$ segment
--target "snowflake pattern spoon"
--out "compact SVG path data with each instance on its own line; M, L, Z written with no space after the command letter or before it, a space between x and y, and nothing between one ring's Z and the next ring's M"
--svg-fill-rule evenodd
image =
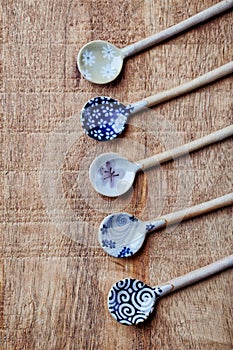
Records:
M120 258L125 257L129 257L136 253L140 249L144 242L147 233L174 224L181 222L183 220L189 219L229 205L233 204L233 193L230 193L218 198L184 209L168 214L164 215L152 221L141 221L133 215L124 212L108 215L100 224L98 237L100 245L101 245L105 252L114 257Z
M209 277L226 269L233 267L233 254L213 263L200 268L161 284L155 287L151 287L144 283L136 279L128 278L119 281L112 286L108 295L108 308L110 313L116 321L124 325L137 325L145 321L150 316L154 309L156 303L159 298L177 290L188 286Z
M136 173L140 170L145 170L168 161L197 150L211 144L222 140L233 135L233 125L219 130L199 139L175 148L153 156L136 162L131 162L127 159L115 153L105 153L97 157L92 163L89 170L89 178L94 189L99 193L106 196L113 197L119 196L124 194L132 187Z
M108 42L100 40L92 41L83 46L80 51L77 58L77 65L82 75L91 82L101 84L109 83L117 77L121 71L124 59L143 50L168 39L176 35L221 13L233 7L233 0L225 0L187 19L171 27L138 42L121 49Z
M109 141L119 136L125 128L128 119L131 115L141 111L148 107L151 107L179 96L201 87L225 76L233 72L233 61L222 66L188 82L178 86L136 102L130 105L126 106L111 97L101 96L90 99L83 107L81 113L81 124L86 134L90 137L98 141Z

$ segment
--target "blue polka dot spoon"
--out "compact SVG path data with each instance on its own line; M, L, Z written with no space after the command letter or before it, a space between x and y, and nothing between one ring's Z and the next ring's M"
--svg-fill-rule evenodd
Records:
M119 281L112 286L108 295L108 309L113 318L120 323L126 325L137 325L145 321L150 316L154 309L156 303L159 298L173 292L202 280L231 267L233 267L233 254L222 259L178 277L154 287L151 287L144 283L136 279L128 278Z
M92 185L97 192L105 196L114 197L122 195L128 191L133 184L136 174L140 170L146 170L152 167L174 159L214 143L222 140L233 135L233 125L224 128L198 139L191 142L175 148L150 157L136 162L131 162L127 159L115 153L104 153L97 157L92 163L89 170L89 177Z
M123 64L124 59L139 52L168 39L176 35L221 13L233 7L233 0L225 0L187 19L171 27L138 42L121 49L108 42L100 40L91 41L82 47L77 58L77 65L82 75L91 82L99 84L103 84L111 82L120 74Z
M112 214L106 217L105 218L100 225L98 237L100 245L101 245L105 252L114 257L120 258L129 257L136 253L142 246L148 232L160 229L170 225L179 223L180 222L217 209L233 204L233 193L230 193L221 197L181 210L168 214L163 215L159 218L152 221L141 221L133 215L124 212L120 213Z
M178 86L136 102L130 105L126 106L111 97L101 96L90 99L84 106L81 112L81 124L86 134L90 137L98 141L108 141L117 137L122 133L126 126L128 118L132 115L145 109L179 96L201 87L227 75L233 72L233 61L232 61L193 80Z

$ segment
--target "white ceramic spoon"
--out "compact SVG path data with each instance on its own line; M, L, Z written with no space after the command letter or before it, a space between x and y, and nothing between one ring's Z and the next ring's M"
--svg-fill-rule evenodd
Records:
M181 210L168 214L162 215L162 216L151 221L141 221L133 215L124 212L107 215L100 225L98 237L100 245L101 245L105 252L114 257L122 258L131 256L139 250L143 244L147 233L192 218L229 205L233 204L233 193L229 193L221 197Z
M215 81L216 80L224 77L233 72L233 61L222 66L186 83L141 100L130 105L126 106L111 97L101 96L90 99L84 106L81 112L81 124L86 134L90 137L98 141L109 141L119 136L125 128L128 118L133 114L144 110L148 107L151 107L194 90Z
M233 135L233 125L226 127L199 139L148 158L134 162L131 162L127 159L115 153L105 153L97 157L92 163L89 170L89 177L92 185L97 192L105 196L114 197L122 195L130 189L134 181L136 173L140 170L146 170L152 167L177 158L190 152L192 152L209 145L222 140Z
M112 286L108 295L108 308L110 313L114 318L118 322L125 325L136 325L146 320L153 311L157 300L161 297L202 280L231 267L233 267L233 254L213 263L190 272L182 276L178 277L154 287L151 287L136 279L128 278L119 281Z
M77 63L79 70L84 77L91 82L101 84L109 83L117 77L121 71L123 64L123 60L128 57L150 47L151 46L162 42L176 35L221 13L232 8L233 4L233 0L225 0L175 25L145 39L121 49L118 48L112 44L105 41L99 40L91 41L82 47L77 57Z

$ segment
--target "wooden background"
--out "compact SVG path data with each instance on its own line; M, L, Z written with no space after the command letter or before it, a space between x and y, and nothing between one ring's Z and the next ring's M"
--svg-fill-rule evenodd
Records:
M127 61L123 73L118 80L107 86L93 85L82 78L76 67L77 51L90 40L103 39L122 47L168 27L214 4L217 0L192 1L182 0L97 0L46 0L37 1L3 0L1 10L2 79L1 90L2 109L1 129L2 151L1 186L3 190L2 219L1 224L3 251L1 274L1 349L51 350L122 349L229 350L233 348L232 271L228 270L214 277L162 299L150 320L139 327L128 327L120 325L108 314L106 300L110 286L123 277L134 277L153 285L205 265L232 253L232 207L226 208L150 235L141 251L131 259L115 259L106 255L98 245L97 234L99 224L106 215L118 211L127 211L145 220L228 193L232 190L232 138L138 176L133 190L123 198L110 199L99 196L89 187L88 170L91 161L101 152L116 151L134 161L205 135L232 123L232 77L228 77L190 94L153 108L150 113L133 117L123 137L110 143L99 144L85 136L80 128L79 115L83 104L94 95L109 95L123 102L133 102L191 79L232 60L232 12L226 13L167 42L135 56Z

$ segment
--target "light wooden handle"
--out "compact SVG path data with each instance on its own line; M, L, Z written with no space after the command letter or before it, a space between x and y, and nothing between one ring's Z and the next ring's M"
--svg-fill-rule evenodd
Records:
M171 27L164 30L160 32L126 47L121 49L124 56L127 57L137 53L143 50L168 39L180 33L217 15L221 14L221 13L230 9L233 7L233 0L224 0L209 8Z
M146 107L150 107L166 101L171 100L171 99L187 93L196 89L202 87L223 77L232 73L233 71L233 61L230 62L218 68L207 73L186 83L180 85L176 87L170 89L136 102L131 105L134 109L135 104L135 112L138 112L142 110Z
M181 222L181 221L189 219L212 211L229 205L233 204L233 193L229 193L229 194L223 196L203 203L184 209L174 212L169 214L163 215L158 219L161 220L165 220L167 225L167 226L173 224Z
M164 294L162 295L167 294L190 285L209 277L219 272L229 268L233 266L233 254L222 259L203 267L190 272L182 276L180 276L169 281L163 284L161 284L161 288L164 285L172 285L172 289L167 289L167 293L162 293Z
M233 125L224 128L198 139L191 142L175 148L161 153L145 159L135 162L141 169L145 170L153 166L160 164L187 154L207 146L214 143L218 142L224 139L233 135Z

